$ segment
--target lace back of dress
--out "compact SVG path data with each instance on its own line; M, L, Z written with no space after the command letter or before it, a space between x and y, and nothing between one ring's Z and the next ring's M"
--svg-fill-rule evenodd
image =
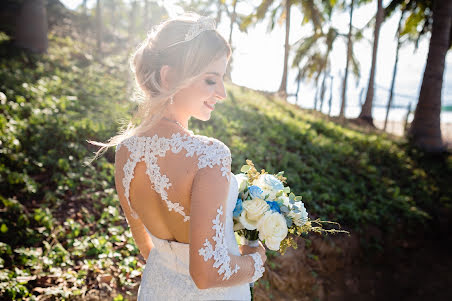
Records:
M174 133L170 138L162 137L155 135L151 137L141 137L133 136L125 140L116 147L116 153L124 146L128 149L130 154L126 162L123 167L124 175L122 182L124 190L124 194L133 217L138 218L137 214L133 209L130 202L130 185L134 176L134 171L137 163L144 161L146 165L146 173L152 185L153 190L158 193L169 211L173 211L182 216L184 222L189 221L190 217L186 209L177 199L180 194L176 189L171 188L183 186L178 183L178 177L182 179L181 171L188 169L182 162L186 164L194 163L198 169L220 165L224 176L229 179L230 175L229 167L231 162L230 150L221 142L215 139L197 135L183 135L180 133ZM187 201L185 201L185 206L188 206ZM166 169L161 167L166 165Z

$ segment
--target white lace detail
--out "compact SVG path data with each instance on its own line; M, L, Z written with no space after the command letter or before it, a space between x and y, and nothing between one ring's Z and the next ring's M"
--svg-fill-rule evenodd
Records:
M197 288L190 274L190 244L185 244L173 241L163 240L154 236L148 231L153 241L154 245L149 254L142 276L138 293L137 301L162 300L169 301L192 300L235 300L250 301L251 297L249 279L244 279L243 283L231 286L202 289ZM233 212L237 200L238 190L237 179L232 175L229 185L228 198L225 206L223 204L224 220L224 234L230 256L241 256L237 242L233 230Z
M160 168L157 163L157 156L164 157L167 151L170 150L174 153L179 153L183 148L187 152L186 157L192 157L195 153L198 157L198 168L211 167L217 164L221 166L222 175L227 177L229 182L230 178L231 154L229 148L220 141L216 139L198 135L189 136L176 133L169 138L155 136L151 137L141 137L133 136L118 144L116 148L116 153L123 143L131 153L130 157L124 166L124 177L122 181L125 192L125 196L133 217L138 219L138 216L131 206L130 201L130 184L132 180L135 167L137 163L144 160L146 164L146 173L149 177L155 191L159 193L161 197L166 203L169 211L173 210L184 217L184 223L191 218L185 214L183 206L178 203L174 203L168 199L167 189L172 185L166 175L160 173Z
M261 256L257 253L252 253L248 255L251 256L253 258L254 262L254 270L255 268L254 274L252 278L252 282L254 282L256 281L263 276L264 271L265 273L265 269L263 266L263 262Z
M204 244L205 248L198 249L199 255L203 256L205 261L213 257L215 261L213 267L218 269L218 273L219 275L223 274L223 280L229 279L233 275L231 274L237 273L240 268L236 263L234 270L231 270L230 265L231 258L230 258L226 242L223 222L222 224L220 220L220 216L223 215L223 209L221 204L220 207L217 211L218 214L214 220L212 220L214 226L211 228L215 230L215 235L213 239L215 242L215 249L213 249L212 245L207 238Z

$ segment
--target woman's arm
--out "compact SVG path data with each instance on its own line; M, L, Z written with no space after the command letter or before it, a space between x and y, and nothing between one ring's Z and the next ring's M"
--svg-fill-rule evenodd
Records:
M216 165L212 167L207 167L199 170L196 175L192 187L192 191L190 216L190 273L194 281L198 288L203 289L214 287L224 287L247 283L254 281L262 275L263 271L262 265L266 258L264 252L241 256L236 256L229 253L227 247L224 236L225 228L225 213L230 181L222 172L220 166Z

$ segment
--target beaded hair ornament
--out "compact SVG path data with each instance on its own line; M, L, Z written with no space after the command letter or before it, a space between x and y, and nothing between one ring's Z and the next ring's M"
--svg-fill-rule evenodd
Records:
M201 17L194 23L188 26L189 27L187 33L186 33L183 41L180 41L167 46L167 48L174 46L178 44L187 42L192 40L200 34L205 31L210 30L215 30L216 28L215 20L213 18L209 17Z

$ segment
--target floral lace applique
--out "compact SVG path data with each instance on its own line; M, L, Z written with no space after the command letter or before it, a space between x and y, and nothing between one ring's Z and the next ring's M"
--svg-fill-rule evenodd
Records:
M167 189L172 186L167 176L161 173L160 168L157 163L157 156L164 157L169 149L174 153L179 153L183 148L187 152L186 157L192 157L196 154L198 157L198 168L211 167L217 164L221 166L222 175L227 177L229 182L230 176L231 155L229 148L220 141L216 139L198 135L189 136L176 133L169 138L155 136L149 137L141 137L133 136L120 143L116 148L116 153L122 145L125 145L131 154L123 168L124 172L124 177L122 180L125 192L125 196L133 217L138 219L138 216L131 206L130 201L130 184L134 176L134 170L137 163L143 161L146 163L146 173L149 177L155 191L159 193L161 197L166 203L169 211L173 210L184 217L184 222L189 221L190 217L184 213L184 207L178 203L174 203L168 199Z
M256 281L263 276L264 271L265 273L265 269L263 266L263 262L261 256L257 253L252 253L248 255L251 256L253 258L254 262L254 266L255 270L251 282L255 282Z
M223 280L229 279L233 275L231 274L237 273L240 268L236 263L234 270L231 270L230 263L231 259L229 255L225 237L224 232L224 225L220 221L220 216L223 215L223 209L221 204L220 207L217 211L218 214L214 220L212 220L213 224L212 230L213 228L215 231L215 236L212 238L215 242L215 249L207 238L204 244L205 248L202 248L198 250L199 255L204 257L204 262L213 257L214 261L213 267L218 269L218 274L220 275L224 274L223 276Z

